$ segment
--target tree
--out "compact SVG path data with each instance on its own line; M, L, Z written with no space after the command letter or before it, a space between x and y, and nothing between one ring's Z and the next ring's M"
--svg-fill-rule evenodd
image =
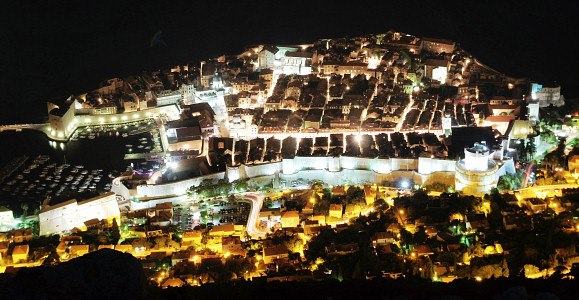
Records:
M405 244L409 245L410 244L415 244L414 238L412 234L404 228L403 227L400 231L400 238L402 243Z
M43 267L54 266L58 265L60 262L60 258L56 251L56 249L57 248L53 247L49 250L49 255L45 259L42 264Z
M352 186L350 187L349 187L346 193L345 199L345 203L342 204L359 204L364 202L364 190L358 187Z
M501 190L516 190L522 183L522 173L520 170L516 173L510 174L506 174L500 177L498 182L497 184L497 188Z
M528 138L527 141L525 148L525 151L527 155L527 160L532 160L535 155L536 151L536 146L534 142L534 138Z
M119 227L117 223L117 219L115 218L113 218L113 220L111 232L111 239L113 244L117 244L120 238L120 234Z
M248 184L247 179L239 179L232 182L232 187L236 190L242 192L243 192L247 191L248 187Z
M523 161L527 161L528 153L526 152L525 141L526 140L517 140L517 143L516 148L518 160Z
M413 237L415 242L418 244L421 244L427 241L428 236L426 233L425 227L423 226L419 226L419 228L417 232L415 233Z
M271 208L273 206L273 202L271 198L270 197L266 197L264 200L263 205L263 207L267 208Z
M546 166L552 170L561 166L561 160L557 153L554 151L549 153L544 157L543 162Z
M154 243L155 244L154 249L158 249L157 250L165 248L167 245L167 237L163 236L160 236L155 238Z
M431 279L434 277L435 271L434 266L430 258L431 257L426 256L425 261L423 269L423 273L421 274L424 279Z
M550 144L554 144L557 140L555 134L550 130L545 130L540 133L540 137L543 142Z
M144 247L147 249L150 249L152 245L151 243L146 240L148 239L143 238L140 238L132 240L131 244L133 248L137 248Z
M21 202L21 207L23 211L22 216L22 218L26 218L27 217L28 209L29 206L28 203L24 202L22 204Z

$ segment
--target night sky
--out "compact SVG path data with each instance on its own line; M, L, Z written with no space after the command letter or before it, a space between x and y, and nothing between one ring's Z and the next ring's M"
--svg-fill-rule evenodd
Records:
M264 1L149 1L145 0L109 1L0 1L0 123L39 122L46 116L46 99L94 89L103 79L138 74L144 70L154 70L225 54L237 54L246 45L262 43L278 43L282 44L312 42L320 38L332 38L382 32L392 29L416 35L451 39L460 43L462 47L490 66L511 76L526 77L543 82L558 81L563 87L563 94L568 98L579 97L577 52L578 20L579 6L571 1L478 1L351 1ZM165 45L150 46L152 38L161 29Z

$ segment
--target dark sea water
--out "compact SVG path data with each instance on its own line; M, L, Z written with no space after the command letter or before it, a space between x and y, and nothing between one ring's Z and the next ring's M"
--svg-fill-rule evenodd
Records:
M138 138L150 137L149 133L142 134L125 137L105 134L94 139L85 139L74 141L70 141L66 143L50 141L45 134L34 131L23 131L21 132L8 132L0 133L0 167L5 164L13 158L22 155L26 155L33 158L39 155L49 155L53 163L67 163L73 165L83 165L91 169L102 169L123 171L131 162L123 160L126 152L127 154L126 144L138 145Z

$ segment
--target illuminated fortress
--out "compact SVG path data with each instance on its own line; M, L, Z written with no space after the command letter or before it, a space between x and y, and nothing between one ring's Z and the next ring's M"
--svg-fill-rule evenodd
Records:
M455 189L466 194L479 195L484 195L485 193L489 193L492 188L496 187L499 177L499 163L492 159L495 155L495 152L491 150L484 144L475 143L474 147L465 148L465 158L457 161L455 172Z

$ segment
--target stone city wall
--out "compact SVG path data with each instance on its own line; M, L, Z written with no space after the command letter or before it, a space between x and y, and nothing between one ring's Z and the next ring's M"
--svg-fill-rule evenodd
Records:
M280 162L268 163L257 165L243 165L232 167L227 167L227 171L170 183L154 185L143 185L137 187L137 197L159 197L184 195L190 186L197 185L204 179L220 179L227 178L230 182L242 178L252 179L269 177L273 179L276 172L280 173L280 179L285 180L290 187L291 182L300 178L307 181L316 180L321 180L331 185L352 184L356 185L391 182L405 180L414 184L429 185L435 183L442 183L450 186L454 185L454 174L456 161L437 159L403 159L395 158L385 159L352 157L343 156L339 157L296 157L292 159L284 159Z

